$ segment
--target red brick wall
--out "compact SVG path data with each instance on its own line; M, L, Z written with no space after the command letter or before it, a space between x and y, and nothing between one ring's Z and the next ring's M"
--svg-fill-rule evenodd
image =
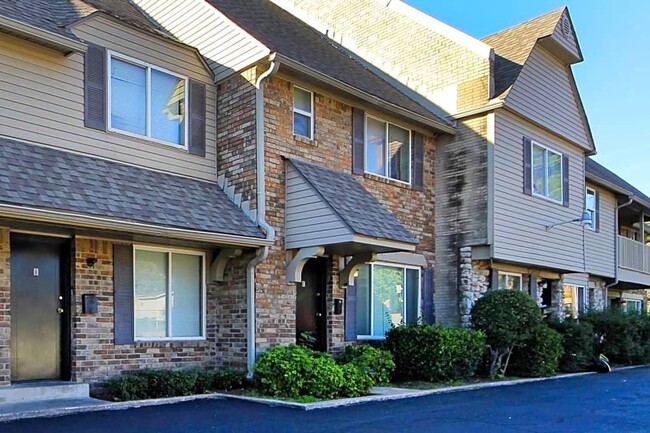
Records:
M10 329L11 324L10 313L10 239L9 230L4 228L0 228L0 386L9 384L11 375L10 364L10 338L11 334Z
M350 172L352 163L351 134L352 107L329 97L315 93L315 132L314 141L293 136L293 101L292 84L284 79L272 77L265 86L267 220L276 230L277 242L270 250L269 258L258 267L257 280L258 334L258 347L262 350L277 344L295 343L295 319L296 295L295 286L285 284L287 256L284 249L285 163L282 157L298 158L336 170ZM433 266L434 242L433 234L434 220L434 204L433 187L435 149L433 137L425 137L425 185L429 186L425 192L416 191L404 185L373 176L357 176L358 180L412 232L421 241L416 251L424 254ZM328 339L330 349L335 350L343 345L343 316L332 315L334 298L344 298L344 292L338 283L338 257L332 259L330 290L328 296Z

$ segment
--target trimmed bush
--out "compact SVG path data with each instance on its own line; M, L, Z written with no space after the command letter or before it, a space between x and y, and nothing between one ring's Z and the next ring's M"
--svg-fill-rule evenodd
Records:
M605 354L613 364L625 365L644 364L650 362L650 317L644 313L630 312L624 312L618 309L612 309L601 312L592 312L582 315L580 320L591 324L594 330L595 342L594 350L596 354Z
M339 366L330 355L314 351L305 347L294 345L272 348L261 356L255 367L255 384L258 391L264 395L275 397L298 399L309 396L321 399L328 399L342 397L353 397L367 394L374 381L367 370L350 363Z
M572 319L565 319L564 321L552 320L547 322L548 326L557 331L562 335L564 353L560 359L559 370L568 373L586 371L590 369L592 364L592 358L594 355L594 332L593 327L589 322Z
M146 399L149 398L148 393L148 383L145 377L138 375L128 375L119 378L111 379L107 384L107 389L109 398L114 401L126 401Z
M490 353L490 363L489 374L492 379L498 374L505 375L511 355L514 349L521 346L530 336L531 330L541 322L541 312L535 301L526 293L516 290L497 290L488 292L476 302L471 311L472 319L472 326L485 334Z
M388 331L386 335L386 348L392 353L396 367L394 377L399 380L445 381L466 378L473 376L480 362L485 349L485 337L483 333L459 328L449 328L437 325L412 324L395 327Z
M336 359L338 364L345 364L349 363L354 365L368 374L373 381L373 386L377 384L386 384L390 381L390 377L395 369L395 365L391 352L378 349L367 344L353 345L347 346L345 350Z
M550 376L556 373L559 365L560 359L564 352L562 335L545 324L537 324L533 329L528 337L523 344L512 356L510 364L510 369L511 373L517 376L530 377L541 377Z
M229 369L224 369L222 370L197 370L197 376L193 391L194 394L201 394L219 391L229 391L233 389L242 389L250 387L250 382L247 378L245 372Z

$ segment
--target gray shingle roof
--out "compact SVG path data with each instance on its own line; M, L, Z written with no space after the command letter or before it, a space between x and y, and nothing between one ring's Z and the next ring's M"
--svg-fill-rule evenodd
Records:
M299 19L267 0L206 0L222 13L270 49L292 60L381 99L417 114L452 127L450 122L434 113L417 102L351 57L346 50Z
M293 159L288 160L312 186L323 199L356 234L413 244L417 244L418 240L404 227L394 215L381 205L375 197L369 192L350 174L332 170L319 166Z
M646 203L643 204L650 207L650 197L632 185L610 170L590 158L586 158L585 170L587 174L606 183L613 185L625 191L629 194L634 196L637 200L639 200Z
M177 176L77 154L0 138L0 203L66 211L83 214L199 231L263 238L263 233L225 194L216 184Z

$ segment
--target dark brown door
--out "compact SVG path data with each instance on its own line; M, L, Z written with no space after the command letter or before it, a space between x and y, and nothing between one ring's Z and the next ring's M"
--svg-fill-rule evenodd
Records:
M14 234L11 239L10 253L11 257L11 372L13 381L45 379L60 379L62 375L61 361L62 357L62 324L65 313L65 305L62 287L64 279L64 253L67 243L65 239L52 238Z
M302 274L302 283L297 284L296 333L296 338L298 343L319 351L326 351L327 347L326 342L326 299L327 265L328 262L326 258L318 258L309 260L305 265Z

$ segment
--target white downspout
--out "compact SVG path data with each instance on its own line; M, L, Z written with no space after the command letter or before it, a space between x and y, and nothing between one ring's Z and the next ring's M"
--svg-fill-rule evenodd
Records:
M257 78L255 85L256 89L255 98L256 136L256 174L257 200L257 224L264 230L267 239L271 240L275 239L275 230L265 221L265 204L266 200L265 177L265 149L264 126L265 121L264 110L264 81L277 71L279 65L271 58L270 68ZM247 366L251 377L256 358L256 292L255 273L256 267L268 257L269 246L265 246L258 250L256 256L247 264Z
M613 282L605 286L605 302L607 307L608 296L608 292L609 288L614 286L619 283L619 278L618 269L619 265L618 244L618 240L619 210L630 205L634 201L634 196L630 196L628 202L617 206L615 216L615 232L614 243L615 265L615 276Z

